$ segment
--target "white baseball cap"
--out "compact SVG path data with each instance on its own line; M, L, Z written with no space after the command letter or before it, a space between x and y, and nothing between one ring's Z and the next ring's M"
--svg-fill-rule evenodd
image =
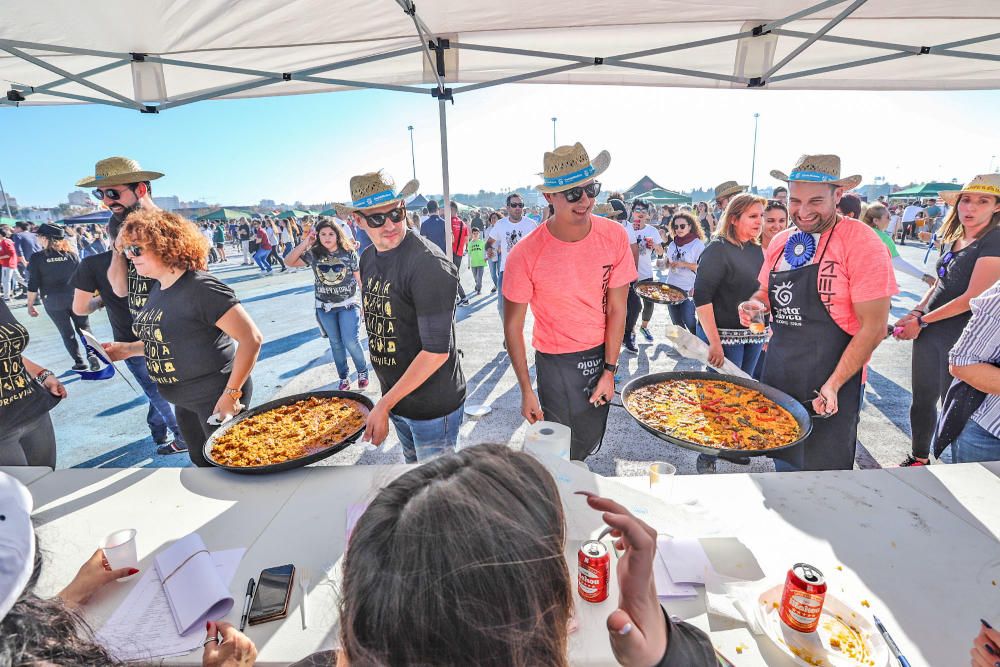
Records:
M34 529L31 520L33 501L26 487L14 478L4 473L0 473L0 619L4 618L24 591L34 567L35 545Z

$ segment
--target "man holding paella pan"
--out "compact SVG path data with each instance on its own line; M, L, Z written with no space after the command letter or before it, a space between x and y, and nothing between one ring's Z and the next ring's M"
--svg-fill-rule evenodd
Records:
M761 287L753 297L739 306L741 322L747 327L754 312L770 310L773 331L762 376L763 383L772 386L811 406L822 419L814 420L811 434L799 445L773 453L777 471L851 469L854 463L858 422L863 392L863 371L873 351L885 337L891 296L898 292L888 251L875 234L860 221L838 215L836 206L844 192L859 185L862 176L840 177L840 157L833 155L803 155L789 174L772 170L771 175L789 185L789 213L794 226L778 234L767 249L759 277Z

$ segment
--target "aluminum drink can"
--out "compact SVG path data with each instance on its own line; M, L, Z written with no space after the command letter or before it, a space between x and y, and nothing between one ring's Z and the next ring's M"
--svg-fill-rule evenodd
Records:
M799 632L810 633L815 631L819 622L827 590L825 578L821 571L809 564L797 563L788 571L779 610L779 617L787 626Z
M606 546L597 540L592 540L583 543L578 553L578 591L581 598L589 602L598 603L604 601L609 595L610 561L610 555Z

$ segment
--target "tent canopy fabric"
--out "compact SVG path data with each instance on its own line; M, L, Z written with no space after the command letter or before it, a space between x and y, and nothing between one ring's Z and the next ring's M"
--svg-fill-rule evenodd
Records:
M12 218L0 216L0 225L5 226L13 226L17 221Z
M677 192L661 188L656 188L638 195L634 199L641 199L657 205L672 204L692 204L692 198Z
M8 0L3 9L12 20L0 22L0 78L8 90L0 105L96 102L147 112L161 111L204 99L285 95L364 87L387 89L448 99L476 89L508 82L731 88L915 90L1000 88L1000 1L983 0L943 3L939 0L742 0L738 2L661 2L657 0L618 0L611 22L604 0L541 3L531 0L414 3L410 0L368 2L362 12L354 0L261 0L237 3L230 0L104 0L98 3L68 3L55 0ZM129 16L129 30L121 30L121 16Z
M937 197L940 192L945 191L957 191L962 189L962 185L953 183L932 182L928 182L923 184L913 186L896 192L889 195L889 199L899 199L920 198Z
M623 193L627 199L632 199L643 193L656 189L663 189L661 186L651 179L648 175L645 175L640 179L631 187Z
M234 209L224 208L218 208L218 209L197 217L196 221L224 221L235 220L241 218L250 218L250 214L246 212Z
M300 218L313 215L313 213L309 211L296 209L292 209L290 210L284 211L276 216L279 219Z
M419 210L427 205L428 201L422 194L418 194L406 204L406 208L411 211Z
M105 223L109 221L112 214L110 210L106 209L102 209L94 212L66 218L60 221L64 224L76 224L99 223Z

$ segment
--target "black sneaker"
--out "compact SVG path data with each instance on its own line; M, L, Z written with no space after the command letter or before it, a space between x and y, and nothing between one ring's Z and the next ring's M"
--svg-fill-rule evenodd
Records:
M470 301L469 301L468 297L459 300L457 305L460 306L466 306L470 305Z
M74 364L71 368L71 370L79 372L88 371L90 370L90 366L86 363L81 361Z
M87 358L89 366L89 370L96 372L100 370L101 366L100 361L96 355L90 354Z
M627 333L624 339L623 344L626 350L634 354L638 352L634 333Z
M716 463L717 457L702 453L698 455L696 463L696 469L698 474L712 474L716 472Z
M186 453L188 449L185 443L180 443L176 440L172 440L168 442L158 446L155 452L159 455L168 455L182 453Z
M497 288L495 287L493 288L492 288L490 293L493 294L497 293Z
M930 461L924 462L917 459L913 456L909 455L904 461L900 463L900 467L915 467L926 466L930 465Z

